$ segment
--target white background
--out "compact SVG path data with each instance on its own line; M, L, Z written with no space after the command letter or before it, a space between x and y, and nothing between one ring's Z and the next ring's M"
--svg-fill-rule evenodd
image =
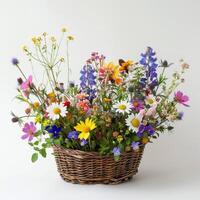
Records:
M200 53L200 1L196 0L148 0L99 0L70 0L0 0L0 109L0 199L5 200L42 199L46 200L101 199L140 199L145 200L170 199L200 199L200 147L199 114L200 94L199 90L200 84L200 67L199 63ZM56 171L54 159L50 154L47 159L41 159L35 164L30 163L31 150L25 141L20 140L21 131L15 124L10 123L10 110L12 109L17 112L23 107L11 99L15 96L16 79L19 75L16 69L9 63L12 57L17 56L23 65L24 59L21 46L29 42L31 37L45 31L51 34L59 35L59 29L64 26L68 27L76 39L71 47L71 65L73 72L71 79L77 80L79 76L79 71L84 62L92 51L99 51L107 55L108 60L120 58L138 60L140 52L145 50L146 46L152 46L160 58L168 60L177 64L181 57L191 64L190 70L186 76L185 92L190 96L190 108L186 108L184 120L178 123L173 133L164 135L157 141L146 148L139 172L131 182L115 186L103 185L75 185L63 182ZM31 72L29 66L24 63L23 70Z

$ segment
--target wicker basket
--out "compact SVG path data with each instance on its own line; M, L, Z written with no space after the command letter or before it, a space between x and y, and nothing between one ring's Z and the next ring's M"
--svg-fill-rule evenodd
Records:
M68 182L84 184L94 184L98 183L105 184L117 184L129 180L134 175L138 172L138 169L143 153L145 145L141 145L138 151L133 151L121 154L119 162L114 161L113 155L109 155L103 156L99 155L99 153L95 152L87 152L78 150L66 149L58 146L54 146L53 148L58 170L58 171L63 179Z

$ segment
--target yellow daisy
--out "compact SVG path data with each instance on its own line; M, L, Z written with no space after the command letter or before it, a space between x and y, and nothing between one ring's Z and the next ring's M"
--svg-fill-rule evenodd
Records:
M90 135L90 131L96 128L96 126L95 122L91 119L88 118L84 121L86 122L81 121L74 127L76 131L77 131L81 132L78 137L78 138L82 140L83 139L87 140Z

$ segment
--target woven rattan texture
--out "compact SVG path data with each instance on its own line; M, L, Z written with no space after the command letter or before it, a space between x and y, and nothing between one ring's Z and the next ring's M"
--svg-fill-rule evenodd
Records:
M88 152L63 148L58 146L54 146L53 148L58 170L62 178L66 181L74 183L87 184L94 184L98 183L105 184L117 184L129 180L134 175L138 172L138 168L144 151L144 146L140 146L139 151L133 151L124 153L120 155L120 160L116 162L113 157L113 155L102 156L95 152Z

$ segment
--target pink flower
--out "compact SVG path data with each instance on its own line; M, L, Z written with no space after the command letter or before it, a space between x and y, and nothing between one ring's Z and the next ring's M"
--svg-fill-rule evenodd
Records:
M142 101L138 99L134 99L136 100L133 100L132 105L133 105L133 109L137 111L139 111L143 109L144 109L144 105Z
M79 102L75 105L79 108L80 108L86 112L90 109L90 108L89 104L88 106L89 102L88 100L84 100Z
M189 105L185 103L189 101L189 97L186 95L185 95L180 91L179 91L175 93L175 98L174 96L175 101L185 106L189 106Z
M23 82L20 86L21 90L25 91L30 88L30 87L32 84L32 76L30 75L27 80Z
M81 100L85 99L88 95L84 93L80 93L76 95L76 99L77 97L80 101Z
M157 105L155 105L151 107L147 110L146 115L147 116L155 116L156 112Z
M36 131L36 127L34 123L32 122L28 123L25 123L25 124L22 130L25 134L21 137L21 139L25 139L28 138L28 141L32 141L34 135Z

